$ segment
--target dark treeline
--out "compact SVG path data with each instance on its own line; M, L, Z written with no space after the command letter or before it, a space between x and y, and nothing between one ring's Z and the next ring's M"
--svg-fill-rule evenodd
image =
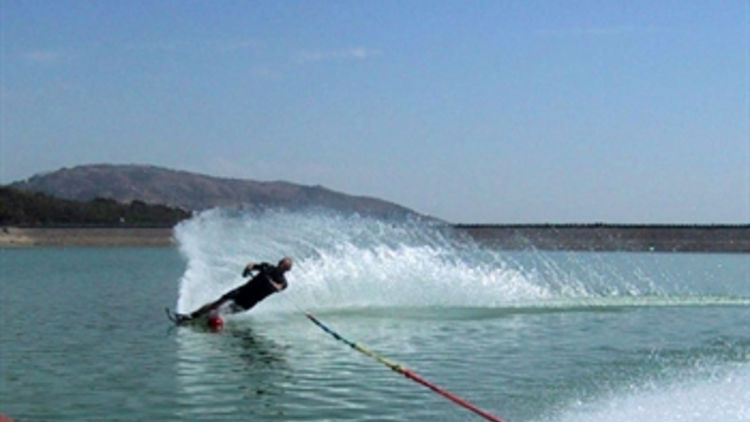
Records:
M0 187L0 225L35 226L134 226L171 227L180 221L190 217L190 213L182 209L169 207L162 205L150 205L140 201L133 201L129 204L123 204L111 199L98 198L87 202L82 202L60 199L41 193L33 193L22 191L8 187Z

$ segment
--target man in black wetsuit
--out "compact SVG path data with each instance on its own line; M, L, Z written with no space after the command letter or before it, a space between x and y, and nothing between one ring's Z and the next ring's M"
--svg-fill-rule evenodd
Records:
M251 275L253 271L260 271L253 278L243 285L228 292L215 301L207 304L188 315L182 314L177 315L178 322L184 322L205 316L227 304L226 310L231 313L241 312L249 309L268 296L285 289L288 284L284 274L292 268L292 258L285 257L278 262L277 267L264 262L259 264L249 263L242 272L243 278Z

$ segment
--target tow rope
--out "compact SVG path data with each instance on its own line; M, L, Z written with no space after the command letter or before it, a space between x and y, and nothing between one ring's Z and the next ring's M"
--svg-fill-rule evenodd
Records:
M460 397L438 386L425 379L416 373L403 366L390 361L363 347L343 337L335 331L324 324L310 313L305 313L306 317L325 332L354 349L372 358L388 367L392 370L426 387L459 405L481 416L487 420L494 422L506 422L501 419L482 409Z

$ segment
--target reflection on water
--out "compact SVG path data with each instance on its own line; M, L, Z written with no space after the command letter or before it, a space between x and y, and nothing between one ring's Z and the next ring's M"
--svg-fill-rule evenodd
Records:
M187 419L223 420L236 419L238 415L268 419L281 416L278 403L282 402L285 391L282 385L289 385L293 374L287 362L286 353L289 346L281 344L255 331L248 321L229 321L221 335L186 327L176 330L177 347L176 373L178 389L179 417Z

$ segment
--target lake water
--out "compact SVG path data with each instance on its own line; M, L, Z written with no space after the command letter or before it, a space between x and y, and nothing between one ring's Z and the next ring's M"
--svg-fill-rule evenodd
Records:
M507 421L750 421L750 255L526 252L487 250L438 227L418 222L388 222L316 212L246 214L212 210L177 227L178 248L41 248L0 250L0 412L19 421L157 420L162 421L479 421L483 419L337 341L308 321L300 310L311 312L340 334L413 371ZM295 258L288 291L271 297L246 314L229 317L222 333L171 327L163 312L165 305L189 311L242 282L239 272L248 261L275 261L286 254Z

